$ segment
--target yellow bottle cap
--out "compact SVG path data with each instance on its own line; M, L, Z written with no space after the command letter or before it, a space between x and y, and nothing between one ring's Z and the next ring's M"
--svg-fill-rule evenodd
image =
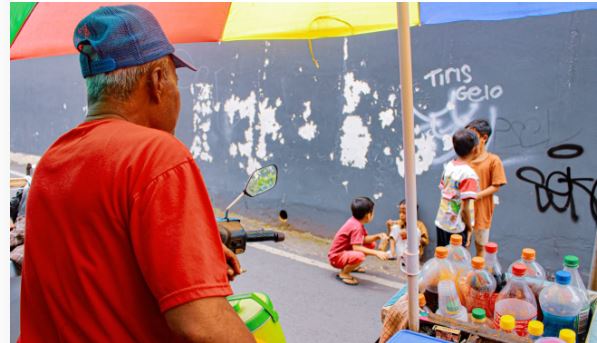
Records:
M567 343L575 343L576 341L576 334L573 330L569 329L562 329L559 334L559 338Z
M528 323L528 333L533 336L542 336L544 332L544 326L542 322L535 320L533 320Z
M505 315L500 318L500 329L504 330L505 331L510 331L514 330L515 326L515 320L514 316L510 315Z

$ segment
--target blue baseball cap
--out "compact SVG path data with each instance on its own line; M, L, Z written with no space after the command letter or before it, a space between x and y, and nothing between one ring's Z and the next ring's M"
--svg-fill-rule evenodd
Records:
M183 67L196 71L195 67L174 54L175 49L168 40L158 22L151 12L144 8L137 5L125 5L123 6L109 6L101 7L90 14L80 21L75 30L73 41L75 46L80 53L79 59L82 73L84 78L126 67L141 65L169 55L172 56L176 68ZM90 53L96 55L92 61Z

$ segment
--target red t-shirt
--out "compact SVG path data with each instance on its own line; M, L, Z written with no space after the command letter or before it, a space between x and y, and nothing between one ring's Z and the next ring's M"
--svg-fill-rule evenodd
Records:
M109 119L86 122L60 137L46 152L37 166L28 198L25 256L22 278L21 313L21 342L176 342L180 340L168 327L163 314L166 310L199 298L231 295L226 264L212 208L201 174L187 148L171 134L133 124L126 121Z
M368 234L363 224L361 224L355 217L350 217L336 234L333 240L327 257L331 260L340 254L345 251L352 250L352 245L358 244L359 245L363 245L364 239ZM366 246L371 248L371 244Z

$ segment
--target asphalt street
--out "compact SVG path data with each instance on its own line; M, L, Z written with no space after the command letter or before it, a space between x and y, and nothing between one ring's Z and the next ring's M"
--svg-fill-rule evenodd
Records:
M258 249L249 246L244 254L239 256L242 266L248 270L233 282L233 288L236 293L259 291L267 293L271 298L280 317L280 321L288 342L373 342L378 338L381 327L380 316L381 307L397 290L362 278L359 286L349 286L341 283L335 277L335 272ZM358 278L361 274L355 274Z

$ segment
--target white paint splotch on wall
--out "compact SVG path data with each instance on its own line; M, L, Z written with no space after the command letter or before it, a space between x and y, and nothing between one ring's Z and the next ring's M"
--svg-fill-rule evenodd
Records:
M355 79L354 73L350 72L344 75L344 92L343 92L346 103L343 108L343 113L348 114L353 113L356 109L361 100L361 96L364 95L370 94L371 90L367 82Z
M346 61L347 61L348 57L348 39L346 38L344 38L343 45L343 60Z
M367 126L363 122L362 118L356 115L352 115L345 118L341 131L343 132L340 145L341 151L340 162L341 160L342 165L362 169L366 168L367 162L367 155L370 144L372 140Z
M375 193L373 196L374 199L376 200L380 199L383 195L383 192L378 192L380 193Z
M305 140L310 141L315 138L318 132L317 129L317 125L313 121L309 119L311 115L311 101L304 102L305 110L302 115L305 122L305 124L299 128L298 132L299 136Z
M229 153L231 157L246 157L246 163L239 161L239 167L245 170L248 175L262 166L262 162L266 161L274 155L268 152L266 139L268 136L275 142L283 143L283 137L281 131L281 126L276 119L276 111L282 104L282 100L278 97L271 105L268 97L258 102L256 94L252 91L246 99L241 99L237 96L233 95L224 103L224 111L227 113L230 124L246 119L248 125L244 132L244 142L233 142L229 148Z
M395 118L394 110L392 109L386 109L388 110L381 111L379 114L379 119L381 122L381 126L382 128L389 127L393 122Z
M199 158L201 161L212 162L213 158L210 153L210 147L208 141L208 133L211 127L211 115L214 111L214 109L219 110L220 104L213 104L212 95L213 86L206 83L196 83L191 85L190 91L193 98L193 128L194 136L190 151L195 159Z
M429 131L421 132L420 126L416 125L415 130L415 137L414 141L415 149L415 173L419 175L429 170L432 164L436 154L436 145L434 135ZM396 164L400 175L404 178L404 148L399 149L399 156L396 157Z

